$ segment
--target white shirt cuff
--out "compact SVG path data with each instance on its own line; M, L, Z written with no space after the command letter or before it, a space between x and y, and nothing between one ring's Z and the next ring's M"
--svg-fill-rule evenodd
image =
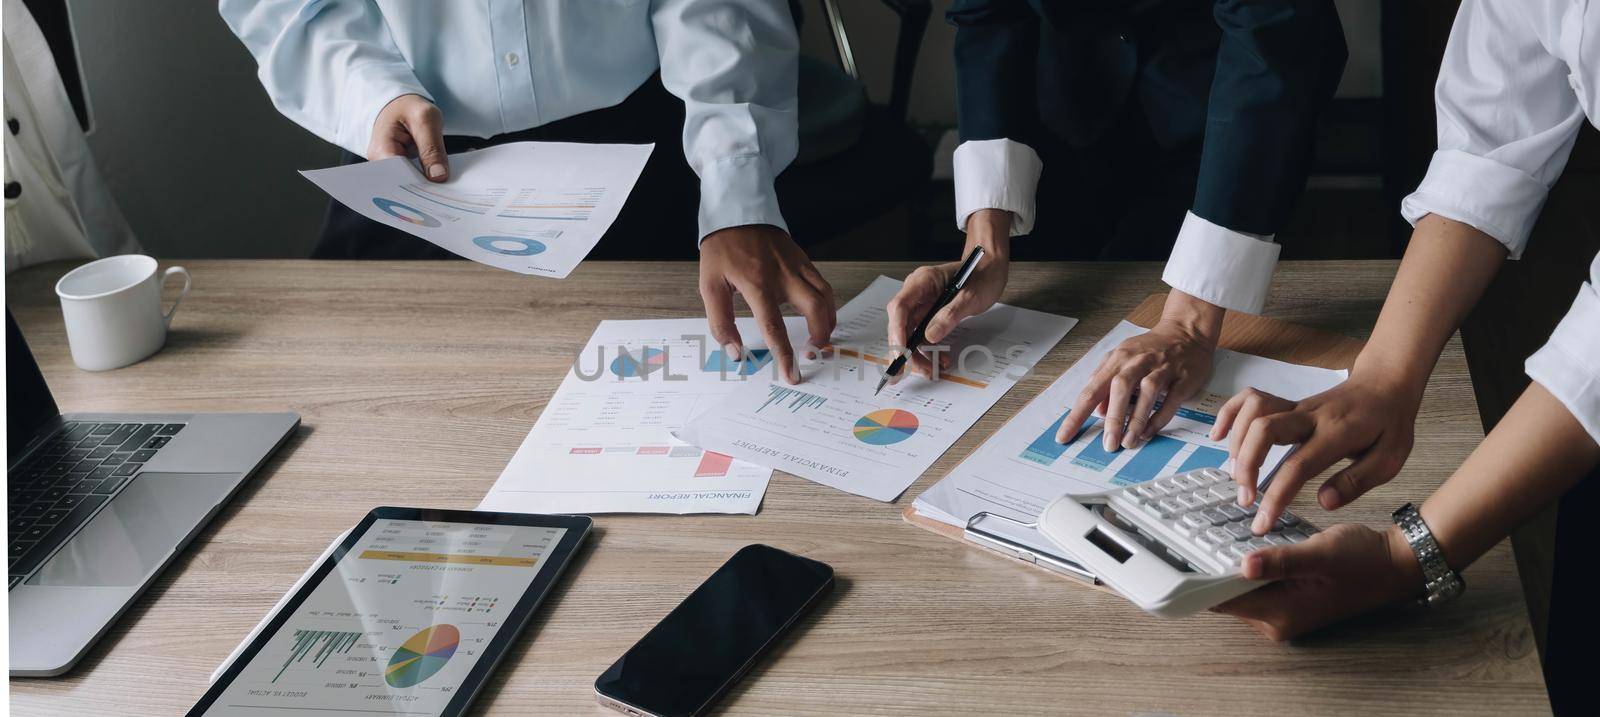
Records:
M1596 442L1600 445L1600 330L1600 297L1593 283L1586 283L1580 290L1572 306L1544 346L1527 360L1525 369L1530 378L1542 385L1566 407ZM1600 274L1600 260L1596 260L1595 270Z
M1030 146L1008 139L965 141L957 147L953 159L953 173L956 207L956 222L959 229L965 231L968 218L977 211L987 209L1005 210L1013 214L1010 236L1026 235L1032 231L1035 215L1035 196L1043 162Z
M1280 250L1271 235L1258 235L1227 229L1189 212L1186 216L1163 274L1163 280L1171 287L1225 309L1257 314L1263 309Z
M1548 188L1526 172L1489 159L1458 150L1438 150L1434 154L1426 175L1416 191L1402 200L1401 213L1413 225L1429 213L1468 224L1488 234L1506 246L1512 259L1520 258L1548 193Z
M709 162L699 166L701 197L698 217L701 241L709 234L724 228L749 225L772 225L787 232L788 228L780 210L774 183L775 177L765 156L758 155L740 155Z

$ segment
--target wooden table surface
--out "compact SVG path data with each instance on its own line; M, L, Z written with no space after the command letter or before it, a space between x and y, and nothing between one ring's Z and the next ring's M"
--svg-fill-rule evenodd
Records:
M1287 644L1269 642L1229 617L1206 613L1173 622L1151 617L1122 600L902 523L899 509L949 470L1149 294L1164 290L1155 264L1035 264L1014 266L1005 302L1082 319L1032 376L1025 378L893 506L777 473L758 516L599 516L594 537L487 687L476 706L484 714L594 714L593 678L740 546L761 541L832 564L840 581L836 593L720 704L728 714L1009 713L1146 714L1547 713L1549 709L1512 552L1504 542L1465 572L1470 589L1446 610L1363 618ZM511 457L599 319L701 317L693 264L586 263L566 281L532 279L464 262L193 261L194 289L177 314L166 349L148 361L108 373L87 373L72 367L52 286L70 265L37 266L6 278L6 295L64 411L298 411L304 426L71 673L62 678L10 680L14 714L178 715L203 693L208 675L331 539L376 504L473 508ZM1431 381L1419 418L1416 449L1400 477L1333 517L1302 499L1295 507L1321 526L1345 520L1381 527L1396 504L1426 497L1482 438L1460 342L1452 339ZM1267 316L1365 338L1395 270L1394 262L1287 262L1278 270ZM903 278L913 264L841 263L821 266L843 302L880 274Z

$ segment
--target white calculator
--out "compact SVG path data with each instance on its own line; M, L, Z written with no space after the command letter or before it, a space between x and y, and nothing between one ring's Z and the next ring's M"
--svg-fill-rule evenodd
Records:
M1256 513L1256 504L1246 508L1237 505L1237 486L1226 471L1208 467L1097 494L1061 496L1045 508L1038 520L1038 531L1081 562L1102 581L1149 613L1175 618L1206 609L1266 584L1241 577L1240 566L1243 557L1255 549L1304 541L1318 529L1286 510L1266 536L1253 536L1250 527Z

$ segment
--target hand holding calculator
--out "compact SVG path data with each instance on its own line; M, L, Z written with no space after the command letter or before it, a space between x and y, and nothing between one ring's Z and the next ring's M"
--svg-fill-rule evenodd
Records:
M1253 536L1250 527L1258 506L1242 507L1236 504L1237 489L1228 472L1210 467L1097 494L1062 496L1045 508L1039 519L1039 531L1092 571L1098 578L1146 611L1166 617L1178 617L1214 606L1266 583L1244 579L1239 569L1243 557L1256 549L1305 541L1319 530L1287 510L1264 536Z

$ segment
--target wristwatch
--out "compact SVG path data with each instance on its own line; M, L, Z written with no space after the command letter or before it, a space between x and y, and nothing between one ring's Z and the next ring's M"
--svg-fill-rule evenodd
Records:
M1464 581L1447 563L1429 528L1414 505L1409 503L1393 511L1392 518L1394 523L1399 527L1419 561L1423 573L1425 593L1418 603L1426 607L1436 607L1458 596L1465 588Z

